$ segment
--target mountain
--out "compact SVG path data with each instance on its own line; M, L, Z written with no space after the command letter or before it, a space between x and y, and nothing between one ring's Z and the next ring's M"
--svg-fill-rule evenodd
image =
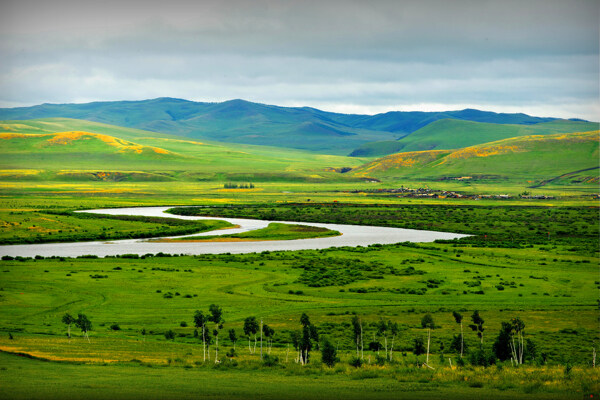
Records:
M359 178L335 173L335 169L354 167L366 161L356 158L321 154L286 148L191 140L181 137L81 120L61 118L51 118L23 121L0 121L0 178L4 180L129 180L133 181L156 180L225 180L253 182L282 180L293 181L351 180Z
M80 104L45 104L29 107L0 109L0 119L22 120L57 117L78 119L187 137L193 139L285 147L332 154L347 154L368 142L395 141L441 119L454 119L501 124L532 125L551 121L555 118L541 118L520 114L502 114L469 109L460 111L438 112L392 112L374 115L361 115L332 113L308 107L282 107L249 102L242 100L232 100L220 103L204 103L171 98L159 98L151 100L133 101L99 102Z
M555 119L549 122L543 122L531 125L503 124L469 121L453 119L442 119L431 123L398 140L367 143L354 150L350 156L379 156L399 152L407 152L438 149L456 149L503 139L531 135L546 135L560 133L590 131L599 129L599 124L591 122Z
M456 150L432 150L404 152L387 156L370 162L350 172L356 176L394 179L401 178L440 179L476 179L480 178L493 179L519 179L532 181L539 181L587 170L589 175L596 177L590 181L598 183L598 146L600 130L591 132L521 136L467 147Z

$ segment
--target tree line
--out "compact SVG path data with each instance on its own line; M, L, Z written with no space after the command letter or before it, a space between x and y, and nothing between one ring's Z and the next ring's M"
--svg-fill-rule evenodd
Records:
M525 340L525 323L518 317L502 322L500 331L489 348L484 346L485 321L476 309L470 316L470 323L466 325L478 337L478 346L469 351L464 340L463 317L459 312L453 311L451 315L457 325L458 333L454 334L448 349L458 355L456 363L461 367L467 361L473 365L488 366L500 361L509 361L515 366L530 362L545 363L545 356L538 354L537 347L531 339ZM289 361L291 343L293 349L292 358L294 362L303 365L311 363L311 351L320 350L323 363L332 367L338 360L338 345L334 346L328 337L320 335L318 327L311 322L308 314L304 313L299 318L299 328L290 332L285 353L285 363ZM197 309L193 315L195 330L193 336L202 342L203 350L203 361L211 361L211 345L214 352L214 363L219 363L219 339L225 323L222 308L216 304L211 304L206 312ZM275 363L279 361L277 357L271 356L276 331L261 318L250 316L244 319L242 331L248 341L248 354L259 354L261 360ZM398 323L381 318L375 325L375 330L370 339L366 339L366 350L372 352L376 363L381 364L394 362L394 351L401 332ZM413 338L411 350L416 357L416 362L418 366L434 369L430 363L431 338L439 327L436 323L429 312L421 318L421 327L426 335L422 334ZM351 320L349 334L355 347L355 354L350 361L350 365L359 366L366 362L371 363L370 355L365 356L365 327L360 316L354 315ZM71 325L80 329L83 337L90 341L88 333L92 330L92 323L85 314L79 313L76 318L67 312L60 320L67 326L67 336L71 340ZM237 356L236 344L239 339L237 331L232 328L227 331L232 347L226 354L231 359ZM443 341L439 347L440 362L446 362L444 355L445 347ZM174 340L175 334L171 329L164 333L165 339ZM142 329L142 334L145 340L146 330ZM446 359L452 367L452 358ZM419 359L424 354L426 359Z

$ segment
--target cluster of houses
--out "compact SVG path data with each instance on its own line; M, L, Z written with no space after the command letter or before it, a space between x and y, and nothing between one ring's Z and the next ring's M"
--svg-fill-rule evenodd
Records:
M358 193L381 194L397 194L397 197L422 198L443 199L448 198L471 199L475 200L484 199L491 199L508 200L515 197L507 194L482 195L484 194L462 194L454 191L434 190L427 188L407 188L403 186L399 188L381 189L373 189L345 191L347 193ZM545 200L550 199L555 199L555 196L537 195L519 195L519 198L524 199L541 199Z

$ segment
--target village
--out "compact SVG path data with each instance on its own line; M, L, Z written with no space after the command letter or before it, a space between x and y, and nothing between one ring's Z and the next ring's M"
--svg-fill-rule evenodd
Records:
M468 199L476 200L485 199L491 199L508 200L517 197L521 199L546 200L555 199L555 196L541 195L532 195L527 192L525 192L517 196L513 196L506 194L496 194L492 195L482 194L463 194L455 191L437 190L422 187L414 189L401 186L400 188L384 189L373 189L346 191L342 191L345 193L366 194L385 194L396 195L396 197L413 198L422 198L443 199L447 198Z

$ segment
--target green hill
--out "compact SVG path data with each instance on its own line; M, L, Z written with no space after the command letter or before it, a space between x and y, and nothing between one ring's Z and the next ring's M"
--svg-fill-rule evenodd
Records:
M347 179L352 177L337 174L330 169L360 165L363 160L340 156L322 155L291 149L190 140L179 137L85 121L69 119L42 119L25 121L0 121L0 179L65 179L140 180L241 180L250 181L273 180L304 180Z
M391 112L374 115L357 115L333 113L307 107L283 107L249 102L242 100L232 100L219 103L207 103L168 98L159 98L150 100L132 101L98 102L82 104L45 104L29 107L0 109L0 119L24 120L55 117L79 119L187 137L196 140L207 140L302 149L324 154L348 154L368 142L394 141L441 119L451 119L501 124L513 124L530 125L551 121L556 119L534 117L523 114L504 114L468 109L457 111L431 112Z
M599 123L565 120L557 120L530 125L502 124L488 123L449 119L442 119L434 122L396 141L389 141L368 143L358 148L351 153L352 156L379 156L399 152L417 151L437 149L456 149L508 138L531 135L543 135L560 133L590 131L599 129Z
M456 150L430 150L411 152L404 152L387 156L366 164L352 171L355 176L365 177L388 178L450 179L464 177L471 179L480 177L500 179L520 179L534 181L544 180L586 169L592 172L583 175L598 176L598 170L589 170L598 167L598 151L599 131L592 132L526 136L506 139L479 145L471 146ZM579 176L581 183L586 181L584 177Z

